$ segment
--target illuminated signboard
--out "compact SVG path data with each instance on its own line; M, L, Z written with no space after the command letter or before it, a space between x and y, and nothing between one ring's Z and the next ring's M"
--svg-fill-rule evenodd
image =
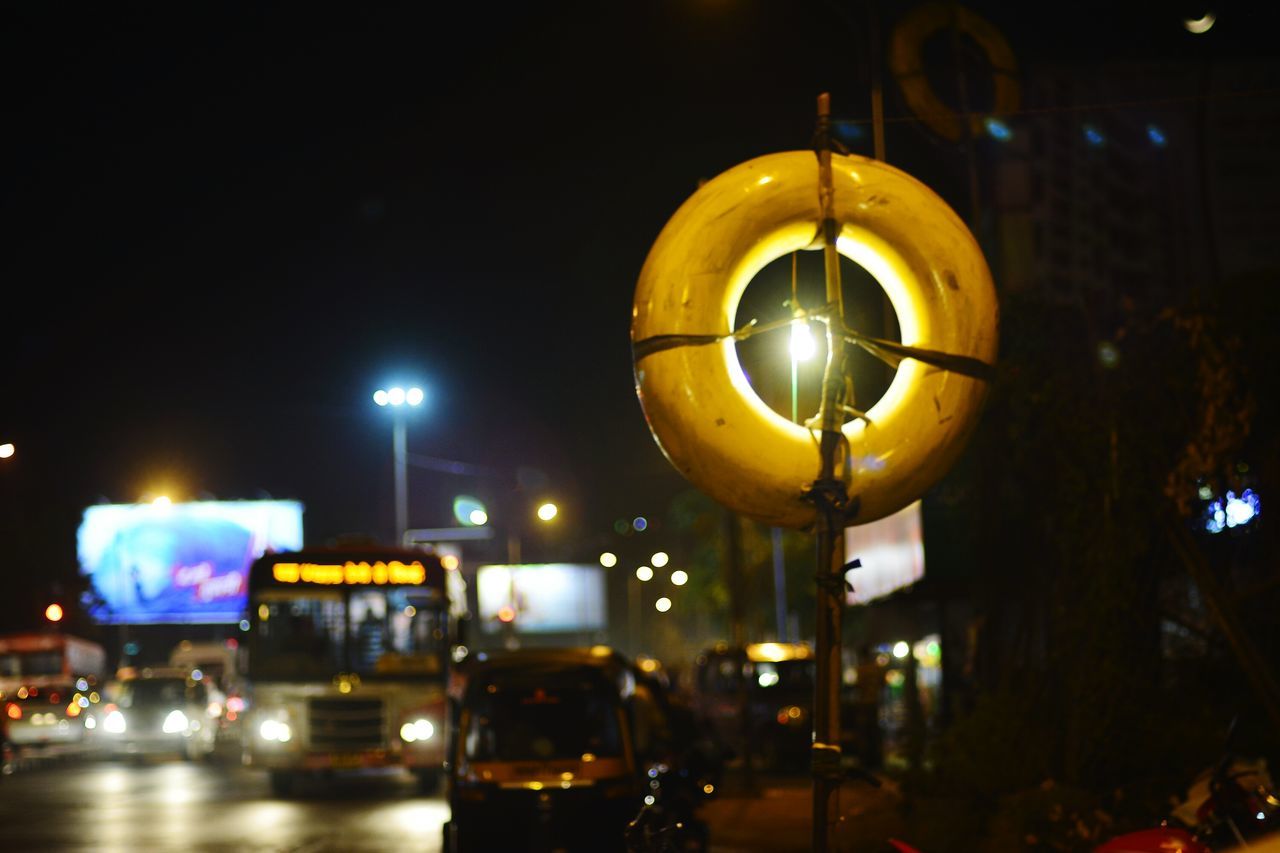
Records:
M606 627L605 580L602 568L595 565L573 564L482 565L477 572L477 601L482 629L489 634L502 630L502 623L509 621L517 631L524 633L578 632L600 630ZM502 614L512 618L503 620Z
M250 563L266 552L296 551L302 547L302 504L291 501L233 501L168 504L97 505L86 510L78 534L78 555L82 573L90 579L92 588L88 603L91 616L101 624L132 624L235 623L244 617Z
M845 534L846 563L855 559L860 560L862 566L845 573L853 588L853 592L847 594L847 604L865 604L919 581L924 575L924 552L922 536L921 501L917 501L892 515L864 525L847 528Z
M278 583L310 583L330 585L344 584L351 585L422 584L426 577L426 570L423 564L417 561L408 564L395 560L388 562L378 561L374 563L348 561L342 564L293 563L283 562L273 564L273 577Z

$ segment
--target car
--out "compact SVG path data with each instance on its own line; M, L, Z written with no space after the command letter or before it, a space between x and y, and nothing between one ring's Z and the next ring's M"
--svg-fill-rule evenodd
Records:
M85 689L80 692L74 684L21 686L10 696L4 697L3 706L8 741L12 747L26 750L76 746L83 742L85 734L84 721L91 706L89 685L82 679Z
M480 654L460 666L447 763L447 795L452 814L444 829L444 850L453 853L483 850L555 849L600 851L623 850L627 827L645 804L657 776L678 763L682 750L681 727L660 684L611 647L527 649Z
M192 760L206 758L214 752L217 729L217 714L208 687L187 668L143 668L125 675L117 683L110 702L103 705L86 720L85 724L103 751L114 757L176 756Z

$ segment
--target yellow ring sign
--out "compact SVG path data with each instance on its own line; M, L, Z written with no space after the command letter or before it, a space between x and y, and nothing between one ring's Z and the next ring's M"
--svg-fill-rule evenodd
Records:
M424 565L417 561L406 563L394 560L389 562L378 561L373 563L348 561L342 564L296 563L274 563L272 573L275 581L283 583L309 583L327 585L358 585L421 584L425 581L426 573Z
M753 390L739 362L730 333L740 299L754 276L767 264L794 251L813 247L820 230L819 167L813 151L768 154L735 166L703 185L675 212L650 249L638 281L633 308L632 337L637 394L651 432L668 459L693 484L729 508L769 525L807 529L817 517L803 493L821 470L816 434L771 410ZM864 157L832 155L834 214L838 224L837 251L870 272L885 291L899 319L902 344L975 359L990 366L997 351L997 303L990 272L978 244L962 220L929 187L890 165ZM838 473L860 505L852 525L888 516L915 501L950 469L975 425L987 392L987 382L908 358L902 361L885 395L861 418L842 426L847 445ZM635 343L670 336L725 338L709 345L635 350Z

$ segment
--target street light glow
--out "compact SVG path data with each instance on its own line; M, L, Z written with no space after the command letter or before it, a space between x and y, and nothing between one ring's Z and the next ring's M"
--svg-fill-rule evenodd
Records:
M641 565L635 572L637 578L642 582L646 582L652 579L654 573L650 567Z
M472 525L478 526L482 526L486 524L488 520L487 513L482 509L473 509L469 514L468 519Z
M405 399L409 406L419 406L423 401L425 396L423 390L417 387L411 387L406 393Z
M154 506L165 507L170 506L172 502L169 496L161 495L154 498L152 502Z
M381 407L385 407L389 402L389 396L386 390L380 389L374 392L373 397L375 404Z
M15 452L15 446L11 443L0 444L0 458L9 458L13 456Z
M405 401L406 393L401 387L394 387L388 390L388 401L391 405L396 406L402 405Z
M806 361L814 357L817 351L817 345L808 321L798 321L792 325L792 330L790 348L793 359L797 361Z
M605 552L600 555L599 560L600 564L605 568L612 568L617 564L618 560L617 556L610 552Z
M682 570L675 570L671 575L670 579L672 584L678 586L682 586L686 584L688 580L688 576L686 572Z
M672 603L670 599L666 597L660 597L655 603L655 609L661 612L666 612L670 610L672 606Z
M546 502L537 507L537 517L544 522L550 522L558 515L558 508L553 502Z
M63 609L59 604L53 603L48 606L45 611L45 616L48 621L53 622L58 622L62 620L64 614Z
M1197 19L1183 19L1184 28L1189 32L1195 34L1202 34L1208 32L1212 27L1216 21L1216 16L1210 12Z
M665 552L660 551L651 556L651 564L656 568L661 568L667 565L669 558Z

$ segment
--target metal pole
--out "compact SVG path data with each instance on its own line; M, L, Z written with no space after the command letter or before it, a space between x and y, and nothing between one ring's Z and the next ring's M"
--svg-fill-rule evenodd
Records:
M874 159L884 162L885 157L882 80L880 54L880 38L876 2L872 0L868 5L868 39L869 49L868 54L870 66L872 119L873 125Z
M398 413L394 417L393 434L393 448L395 487L396 541L401 543L408 527L407 516L407 460L405 419Z
M775 526L771 531L772 541L775 597L775 613L777 638L780 643L789 643L786 618L786 593L785 562L782 529Z
M829 822L834 811L834 800L842 778L840 736L839 693L842 608L836 592L843 589L840 571L843 565L843 532L847 495L843 483L836 478L835 456L842 441L842 400L846 383L843 303L837 244L839 229L835 220L830 145L830 94L824 93L818 97L818 131L816 139L819 168L824 264L826 282L828 355L822 383L820 455L822 469L811 487L810 496L818 508L816 587L816 656L813 738L811 764L813 779L813 851L824 853L829 849Z

